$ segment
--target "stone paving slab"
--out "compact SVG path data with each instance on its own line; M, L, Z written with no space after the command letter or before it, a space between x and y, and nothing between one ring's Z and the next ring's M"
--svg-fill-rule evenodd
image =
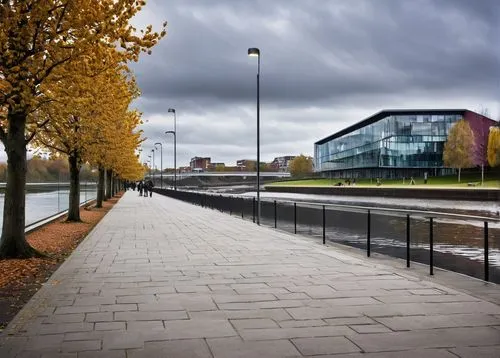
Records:
M366 357L371 358L394 357L457 358L500 357L500 311L498 286L448 272L440 280L399 267L391 260L366 259L359 251L334 245L322 246L315 240L259 226L245 220L157 195L150 198L139 197L137 192L127 192L122 198L10 324L0 337L0 357L84 357L201 357L205 358L238 357Z

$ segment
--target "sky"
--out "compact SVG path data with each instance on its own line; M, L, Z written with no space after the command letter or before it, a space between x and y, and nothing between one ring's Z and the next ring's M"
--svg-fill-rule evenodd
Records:
M234 165L237 159L256 159L256 88L257 58L247 56L248 47L258 47L261 53L260 96L260 118L261 160L270 162L276 156L305 154L312 156L315 142L382 109L447 108L464 108L479 112L487 110L489 117L500 120L500 1L496 0L327 0L148 0L143 10L134 20L138 28L151 24L160 30L163 22L168 21L167 35L149 56L145 55L132 66L143 94L133 105L143 113L144 124L140 126L147 138L143 144L142 161L146 160L156 142L163 143L163 167L173 167L173 138L164 131L173 130L173 116L167 108L175 108L177 116L177 166L189 165L189 159L195 156L210 156L213 161ZM155 152L156 167L160 167L160 154Z

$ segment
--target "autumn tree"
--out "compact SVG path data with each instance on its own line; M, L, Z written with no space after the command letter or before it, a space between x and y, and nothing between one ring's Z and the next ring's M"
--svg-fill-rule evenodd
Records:
M107 124L112 121L119 121L138 92L134 82L128 74L126 66L111 60L107 49L103 54L85 62L75 61L61 66L59 70L63 73L55 83L49 83L50 92L54 99L50 104L42 107L39 113L51 120L40 130L37 141L49 149L62 153L67 156L70 170L70 182L69 205L67 221L80 221L80 170L85 161L85 157L92 147L102 142L101 136L106 130ZM106 59L104 67L102 58Z
M303 177L312 174L313 170L313 161L311 157L301 154L293 159L289 164L290 168L290 172L293 177Z
M42 1L2 0L0 9L0 139L3 143L7 154L7 181L4 202L3 223L0 247L0 257L29 257L40 254L26 243L24 230L25 224L26 146L33 138L39 129L47 124L48 119L36 115L37 109L52 100L49 93L43 91L45 83L51 79L59 66L86 57L92 57L98 47L113 47L120 46L120 54L124 61L137 60L141 51L149 52L165 33L155 33L150 26L138 34L130 22L146 2L139 0L46 0Z
M461 168L469 168L474 166L474 161L472 148L474 148L475 142L474 134L467 121L463 119L455 123L450 129L446 142L444 146L443 157L444 164L445 166L458 169L458 182L460 182L461 176Z
M488 138L487 155L488 162L491 167L500 166L500 126L496 127L491 127Z

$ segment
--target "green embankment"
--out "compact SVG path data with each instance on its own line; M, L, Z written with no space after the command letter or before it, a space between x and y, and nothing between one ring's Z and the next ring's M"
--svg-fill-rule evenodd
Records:
M461 181L459 184L457 176L429 177L427 184L424 184L424 179L420 177L415 179L415 185L410 185L410 181L408 178L403 181L402 179L382 179L381 184L384 187L398 187L419 188L423 188L427 187L432 188L438 187L445 188L467 188L471 189L490 188L500 188L500 178L499 174L485 175L485 179L483 185L481 185L481 175L465 173L461 177ZM344 179L330 179L323 178L319 179L296 180L275 182L266 185L283 186L332 186L339 182L345 185ZM356 179L356 186L368 187L372 186L376 188L377 184L376 179ZM475 184L475 186L468 184Z

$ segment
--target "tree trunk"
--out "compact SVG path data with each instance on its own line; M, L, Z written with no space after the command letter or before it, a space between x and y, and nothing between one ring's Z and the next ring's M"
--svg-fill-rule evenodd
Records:
M25 194L27 166L25 136L24 135L26 124L26 113L11 113L9 110L8 117L8 132L4 142L5 149L7 156L7 180L4 200L3 223L1 240L0 245L0 258L27 258L37 256L43 256L28 244L25 237Z
M105 169L101 166L99 166L99 174L97 192L97 196L95 208L102 208L102 204L104 199L105 189Z
M68 158L69 163L70 179L69 205L67 221L77 222L81 222L80 215L80 177L79 179L80 171L80 164L79 155L74 151Z
M106 199L110 199L112 196L111 192L112 188L112 170L110 169L109 168L106 172Z
M461 168L458 168L458 181L460 184L461 178Z

